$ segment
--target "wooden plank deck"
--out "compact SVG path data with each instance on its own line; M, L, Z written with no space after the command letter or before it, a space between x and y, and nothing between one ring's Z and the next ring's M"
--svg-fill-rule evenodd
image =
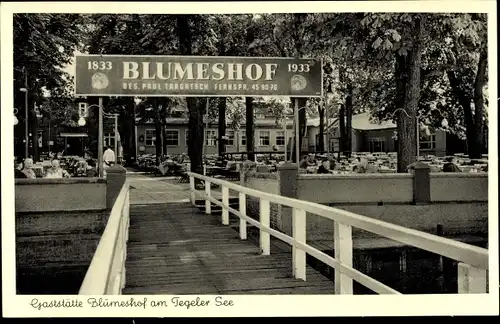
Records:
M130 224L126 268L126 287L122 294L334 294L334 286L332 282L312 268L307 268L307 282L293 278L291 270L291 254L272 244L270 257L259 254L259 246L250 235L248 240L239 240L236 218L231 215L231 226L220 225L220 216L203 214L189 203L177 202L162 204L132 205L130 212Z

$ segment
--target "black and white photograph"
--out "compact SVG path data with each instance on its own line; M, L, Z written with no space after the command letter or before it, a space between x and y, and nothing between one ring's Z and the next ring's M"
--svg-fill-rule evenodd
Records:
M275 316L317 315L352 316L401 314L403 304L413 314L439 309L446 314L498 314L497 102L496 11L494 1L442 1L268 2L205 3L158 3L158 8L123 2L85 3L8 3L2 4L2 239L4 312L15 304L17 316L49 316L50 312L66 312L67 316L102 316L104 310L117 317L139 313L143 316L253 316L260 311ZM353 295L363 298L364 310L359 309L352 298L349 312L337 295ZM315 309L323 309L319 314L307 311L314 296ZM286 296L294 302L270 306ZM395 305L382 301L398 294ZM422 298L410 303L404 295Z

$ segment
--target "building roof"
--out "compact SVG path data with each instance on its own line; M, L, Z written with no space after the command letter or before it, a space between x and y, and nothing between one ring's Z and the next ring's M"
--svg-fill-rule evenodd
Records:
M370 120L370 116L372 115L368 112L357 114L352 116L352 129L360 130L364 131L373 130L377 130L392 129L397 127L395 123L391 120L381 121L382 122L377 122L373 120ZM338 125L338 121L335 124L336 127Z
M255 126L263 126L276 127L276 118L267 118L263 119L255 118L254 123ZM188 125L188 118L180 118L167 118L166 120L167 124L176 125ZM307 127L319 127L319 118L308 118L307 121ZM140 122L141 118L136 117L136 122L143 124L152 124L154 123L153 119L144 122ZM288 118L286 122L288 126L293 126L293 118ZM211 125L216 124L219 122L216 120L210 122ZM232 122L227 117L226 122L229 123ZM243 120L241 125L245 125L245 121ZM333 118L330 122L331 123L333 122Z

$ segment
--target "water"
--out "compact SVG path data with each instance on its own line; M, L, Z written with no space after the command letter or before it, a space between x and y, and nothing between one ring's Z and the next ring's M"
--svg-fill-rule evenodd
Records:
M370 250L369 252L354 251L353 260L353 264L355 269L371 277L396 290L403 294L456 294L458 286L457 281L457 267L458 263L454 260L440 256L436 254L408 247L406 248L398 248ZM319 271L324 275L334 281L334 270L328 266L308 255L307 261L309 265ZM358 283L354 281L353 286L354 295L374 294L376 293ZM402 266L400 261L403 254L406 254L406 270ZM333 250L322 251L332 256L334 255ZM371 263L366 259L366 255L371 256Z
M63 267L56 267L37 269L17 268L17 294L26 294L45 295L43 294L58 295L64 294L73 295L77 294L80 288L87 270L88 266L67 266Z

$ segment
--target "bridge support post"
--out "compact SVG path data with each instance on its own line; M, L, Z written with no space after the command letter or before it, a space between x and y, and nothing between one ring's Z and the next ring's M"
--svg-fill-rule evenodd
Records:
M292 217L293 219L292 231L294 240L301 243L306 244L306 211L294 208ZM299 248L293 245L292 250L293 274L295 278L299 279L306 280L306 253Z
M195 187L195 178L192 176L190 176L190 198L192 205L195 205L195 201L196 197L195 192L196 188Z
M222 202L223 206L222 211L222 224L225 225L229 225L229 209L228 211L229 205L229 188L224 186L222 186Z
M205 181L205 194L208 196L206 197L211 197L211 184L209 181ZM205 213L208 215L212 214L211 213L211 201L208 199L206 199L205 202Z
M488 289L487 271L485 269L481 269L461 262L458 265L458 294L478 294L487 293Z
M114 204L116 199L122 188L122 187L126 180L126 170L122 165L116 164L106 170L107 174L106 181L106 205L108 210L111 210Z
M245 240L247 239L247 223L245 219L240 218L240 225L239 227L240 239ZM240 192L239 195L239 210L242 215L246 216L246 199L245 194Z
M352 231L352 227L338 222L334 222L334 249L335 259L342 264L349 267L353 267L353 250ZM341 273L340 269L336 268L334 277L335 289L335 294L339 295L346 294L353 294L353 280L345 274Z
M264 199L260 199L259 204L260 224L264 227L270 228L270 202ZM260 233L260 244L261 250L263 255L270 255L270 233L264 232L261 228Z

